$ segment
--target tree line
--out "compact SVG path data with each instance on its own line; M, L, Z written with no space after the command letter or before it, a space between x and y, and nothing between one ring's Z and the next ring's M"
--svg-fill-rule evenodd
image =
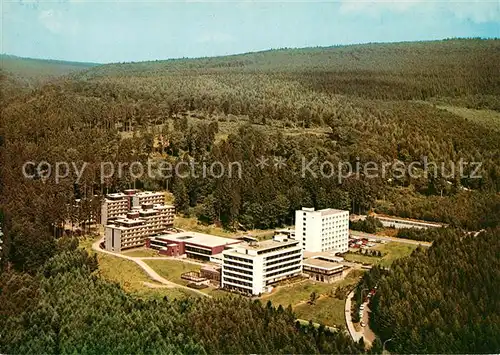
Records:
M273 307L271 303L265 304L242 297L207 298L148 300L138 299L124 292L118 284L111 283L97 276L98 270L96 255L89 255L84 249L78 249L78 239L65 237L58 240L55 255L32 274L6 270L0 277L0 352L21 354L28 353L173 353L196 354L235 353L355 353L365 352L362 346L354 343L344 329L333 331L322 326L318 328L297 323L291 308Z
M500 232L498 228L485 231L476 236L466 234L458 230L444 228L435 230L431 233L440 235L429 249L417 248L410 257L396 260L389 270L372 269L370 273L365 274L358 288L358 294L365 288L379 287L370 304L370 325L382 341L391 339L386 348L395 353L498 353L500 346L498 335L500 331L500 311L497 291L500 286L499 260L498 255L500 251Z

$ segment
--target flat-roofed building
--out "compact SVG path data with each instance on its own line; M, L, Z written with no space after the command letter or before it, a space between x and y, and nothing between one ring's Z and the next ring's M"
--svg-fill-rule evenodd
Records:
M274 235L281 235L287 237L285 238L295 239L295 229L293 228L287 228L283 229L277 229L274 231Z
M106 250L114 252L120 252L125 249L143 246L145 244L145 240L150 234L150 226L145 220L137 218L118 218L111 223L105 226L105 246Z
M131 209L134 207L140 207L144 204L164 204L165 200L165 196L163 192L140 191L132 189L129 189L122 192L107 194L101 206L101 224L106 225L110 221L126 214Z
M148 222L150 225L151 234L159 233L165 230L165 229L173 227L174 218L175 214L175 207L171 205L153 204L144 204L139 207L133 207L130 213L133 213L136 218L141 218Z
M233 247L222 252L223 258L221 284L223 288L250 295L258 295L268 290L269 286L281 280L300 275L302 272L302 248L299 242L293 239L279 239L282 241L272 240L268 240L260 242L238 244Z
M327 283L331 283L344 278L344 272L348 268L341 264L337 262L329 260L323 257L313 258L307 259L303 261L303 273L309 276L310 279L318 281Z
M376 218L378 218L384 227L395 228L395 229L414 228L424 229L445 227L448 225L441 223L424 221L420 221L402 218L397 217L385 216L376 215Z
M121 193L114 193L106 195L106 196L101 206L101 224L106 225L109 221L117 218L124 215L129 211L130 207L130 201L128 195Z
M170 256L179 256L186 255L187 257L197 259L209 261L212 256L219 254L228 247L241 243L241 241L236 239L226 238L200 233L191 232L183 232L179 233L163 234L148 238L146 245L147 247L158 250L162 254Z
M146 243L146 238L163 232L173 226L174 206L152 205L145 204L140 207L134 208L124 216L119 217L109 221L105 228L105 242L106 250L117 252L130 248L144 246Z
M316 252L333 251L343 253L348 251L349 223L349 212L344 210L330 209L315 210L314 208L303 208L295 212L295 239L300 242L304 250L310 252Z
M144 204L164 204L165 202L165 194L162 192L143 191L139 192L136 192L132 197L132 206L137 207L135 206L140 206Z

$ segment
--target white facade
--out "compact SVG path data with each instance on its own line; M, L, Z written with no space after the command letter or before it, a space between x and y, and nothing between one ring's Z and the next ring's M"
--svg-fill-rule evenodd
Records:
M223 288L234 290L247 294L258 295L266 291L267 287L272 284L281 280L302 274L302 265L303 253L299 241L289 239L281 241L272 240L255 243L246 243L237 245L231 249L224 250L222 254L222 265L221 284Z
M349 223L349 212L347 211L332 209L314 210L314 208L304 208L295 212L295 239L300 242L305 251L312 252L337 251L343 253L348 251Z

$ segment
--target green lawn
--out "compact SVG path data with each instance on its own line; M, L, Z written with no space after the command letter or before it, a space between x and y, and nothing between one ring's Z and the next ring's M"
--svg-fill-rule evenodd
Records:
M374 250L378 250L382 252L383 257L379 257L367 256L356 253L349 253L344 255L344 258L348 261L352 262L356 262L374 265L378 264L386 267L390 266L396 259L409 256L418 246L405 243L393 242L389 242L386 244L377 244L370 249Z
M175 298L200 297L197 293L178 288L173 288L161 287L163 285L152 280L149 277L139 266L132 261L106 254L101 253L97 253L99 265L98 274L101 277L109 281L118 283L125 291L141 298L151 298L160 299L166 296L170 298ZM87 237L80 239L80 247L86 250L90 253L96 253L90 248L96 238ZM155 285L159 288L146 287L145 283Z
M158 252L158 251L151 249L144 248L140 248L138 249L128 250L121 253L123 254L132 257L153 257L160 256Z
M333 285L319 282L315 282L310 280L307 280L290 286L279 286L269 295L264 295L261 299L264 303L270 300L276 307L281 304L284 308L291 304L292 307L303 301L308 300L311 293L315 292L319 294L326 294L335 288Z
M206 225L199 222L196 218L192 217L186 217L176 216L174 220L174 227L189 231L197 232L230 238L236 234L219 227L212 225Z
M306 303L302 304L294 308L294 311L297 317L303 319L307 320L311 319L314 322L330 326L341 325L345 325L344 312L344 308L345 300L341 300L333 297L325 297L315 302L317 303L313 305Z
M190 217L176 216L174 220L174 227L188 231L190 231L208 234L229 238L234 238L239 237L245 234L249 234L255 237L260 240L271 239L274 234L274 229L260 230L261 229L250 230L246 232L240 231L230 231L223 228L212 225L207 225L200 222L194 217Z
M136 264L132 261L106 254L98 254L99 268L99 275L105 279L110 281L119 283L125 291L142 298L154 298L159 299L164 297L175 298L198 297L195 292L190 292L186 290L178 288L160 287L163 285L150 279L148 275ZM147 287L145 283L156 285L158 288Z
M261 302L266 303L269 299L276 307L281 304L285 309L288 305L292 305L293 309L298 317L307 321L310 320L317 323L322 323L329 326L344 325L344 304L345 300L340 300L333 297L333 293L336 288L350 285L354 286L358 281L363 272L360 270L354 270L344 279L332 284L329 284L308 280L289 286L278 286L271 295L265 295L261 297ZM312 291L324 296L313 305L307 303Z
M381 251L383 255L382 259L380 263L383 266L390 266L394 260L404 257L409 256L417 247L416 245L394 242L389 242L386 244L378 244L372 249Z
M378 257L366 256L361 254L355 253L349 253L344 255L344 259L350 262L356 262L360 263L374 265L372 264L377 264L381 261L382 257Z
M171 260L143 260L151 267L161 276L168 280L181 285L187 286L190 282L181 278L181 274L190 271L199 271L201 266L194 264L186 263L181 261ZM224 297L229 295L233 295L232 293L219 289L214 288L213 286L209 286L209 287L198 290L203 292L213 297Z
M181 274L191 271L199 271L200 267L199 265L173 260L144 260L144 262L154 269L158 274L168 280L178 284L187 285L189 282L181 278Z

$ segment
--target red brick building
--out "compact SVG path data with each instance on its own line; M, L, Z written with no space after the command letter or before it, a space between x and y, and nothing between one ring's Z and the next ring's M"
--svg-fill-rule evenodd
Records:
M220 254L223 250L232 245L241 243L241 241L236 239L224 238L216 236L193 232L180 232L182 233L166 234L149 238L146 242L146 247L158 250L160 254L171 256L180 256L185 254L187 257L204 260L209 260L212 255Z

